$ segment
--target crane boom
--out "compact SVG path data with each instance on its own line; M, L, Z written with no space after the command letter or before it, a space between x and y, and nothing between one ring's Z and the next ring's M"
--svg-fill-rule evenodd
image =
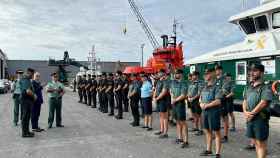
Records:
M140 12L138 6L136 5L134 0L128 0L128 1L130 5L131 9L137 18L142 27L150 42L153 48L155 49L159 47L159 44L151 30L149 26Z

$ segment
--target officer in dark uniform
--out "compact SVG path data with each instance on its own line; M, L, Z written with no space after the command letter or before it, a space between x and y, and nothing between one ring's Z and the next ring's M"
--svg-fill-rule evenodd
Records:
M84 75L83 78L83 86L84 84L82 91L84 100L84 104L87 104L87 100L88 102L87 98L88 100L87 95L87 78L86 77L88 76Z
M76 92L77 83L76 78L73 80L73 92Z
M128 99L127 95L128 97L129 86L129 82L127 76L127 74L123 74L122 77L123 84L122 91L122 100L124 107L124 112L128 112Z
M110 72L107 78L107 87L105 93L106 91L107 100L108 98L108 103L110 108L110 112L108 116L114 116L114 91L113 93L114 87L114 85L113 74L111 73Z
M92 94L91 92L92 96L91 97L92 99L92 108L96 108L97 100L96 102L97 88L97 84L96 75L92 75L92 85L91 90Z
M91 106L92 100L92 83L91 74L88 74L88 78L86 87L87 95L88 102L87 103L88 106Z
M14 126L17 126L18 125L19 117L19 111L20 113L20 121L22 118L22 110L20 104L20 96L21 92L20 90L20 86L19 82L22 77L22 76L24 72L22 70L18 70L16 71L17 77L17 78L14 82L12 90L13 94L14 108L13 113L14 118L13 120Z
M203 127L206 134L206 140L207 149L200 154L200 156L210 156L213 154L212 151L212 139L213 131L215 135L216 149L216 158L220 158L221 148L221 132L220 128L221 104L221 99L223 98L220 87L216 84L215 79L214 70L210 69L206 69L205 71L204 78L206 83L205 84L201 91L200 100L199 99L201 110L202 108Z
M97 78L97 90L98 100L99 106L98 110L101 111L102 98L101 97L101 85L102 79L101 75L98 75Z
M79 103L82 103L83 101L83 95L82 90L83 92L83 85L84 87L83 82L83 80L81 76L78 76L78 91L79 99Z
M34 89L32 85L31 79L33 78L34 73L34 69L28 68L26 73L23 77L19 82L20 88L20 100L22 108L22 121L21 125L22 129L22 137L34 137L34 133L30 132L29 125L31 117L31 113L32 107L37 98L37 97L35 94Z
M116 75L114 76L116 77L114 87L115 87L114 89L116 101L118 110L118 115L117 113L116 119L122 119L123 117L123 113L122 98L122 92L123 82L121 78L122 73L121 71L117 71Z
M138 126L139 126L140 119L139 108L140 93L140 89L141 85L137 79L136 80L137 75L135 74L131 74L130 81L131 79L131 83L129 85L129 89L128 94L129 104L131 108L131 110L133 117L133 121L134 122L130 123L133 127Z
M228 115L228 111L226 99L226 94L224 93L223 92L225 81L225 76L223 74L223 70L222 66L218 65L215 67L216 79L216 83L222 93L221 106L221 117L223 122L224 130L224 136L222 140L222 143L224 143L228 142L229 124Z
M243 110L245 117L247 121L247 128L246 135L254 141L256 147L257 157L262 158L266 157L267 151L267 141L269 134L269 121L270 117L269 106L272 100L272 91L270 86L265 84L263 80L264 70L264 66L260 64L253 64L250 68L250 75L252 79L252 83L248 85L245 89L244 93Z
M100 107L101 105L101 112L106 113L108 113L108 102L105 90L107 89L107 81L106 76L107 76L105 72L104 74L103 72L101 81L100 85L100 89L101 101Z

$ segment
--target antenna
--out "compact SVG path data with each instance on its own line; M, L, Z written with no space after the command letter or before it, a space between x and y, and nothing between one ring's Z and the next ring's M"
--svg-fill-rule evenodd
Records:
M247 0L242 0L242 10L243 10L247 9Z
M88 61L89 63L89 69L95 74L96 74L97 66L96 59L95 44L94 46L93 44L92 49L89 53Z

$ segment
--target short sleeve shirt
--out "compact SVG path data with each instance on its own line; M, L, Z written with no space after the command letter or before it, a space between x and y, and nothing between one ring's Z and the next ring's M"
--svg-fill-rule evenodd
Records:
M222 97L223 97L220 89L216 84L210 85L205 84L204 88L201 91L201 103L210 103L215 100L218 99L222 99Z
M158 80L156 86L156 96L159 96L163 89L167 89L168 91L168 81L166 80Z
M170 83L170 91L173 96L174 97L176 98L182 95L186 95L187 93L187 88L188 90L187 84L188 83L182 80L180 81L174 80L173 79Z
M244 91L244 99L246 100L247 104L247 109L248 111L252 111L258 104L261 100L269 101L269 103L272 99L272 91L270 87L271 86L266 85L263 83L261 83L261 84L255 87L254 87L251 85L248 86Z
M47 85L47 90L48 88L53 89L57 89L64 90L64 85L62 83L58 82L57 82L52 81L51 83L50 81ZM60 94L57 92L52 92L50 93L49 91L48 96L50 98L56 98L60 97Z
M115 89L116 88L119 86L123 87L124 82L120 79L116 79L114 82ZM121 92L121 90L117 91L120 92Z
M146 98L151 97L152 87L152 85L149 81L145 81L145 83L144 81L141 87L141 98Z
M113 93L114 85L114 81L112 80L107 80L107 84L108 88L110 86L112 86L111 91L110 89L109 93Z
M227 95L233 92L234 92L235 85L234 87L233 81L225 81L222 87L222 91L223 95Z
M137 96L139 96L140 86L139 82L136 80L134 82L133 80L129 86L129 93L131 93L136 92L137 94Z
M189 97L194 97L198 95L200 95L201 89L202 91L203 86L202 82L197 80L197 81L190 82L189 86L188 87L188 93L187 93Z

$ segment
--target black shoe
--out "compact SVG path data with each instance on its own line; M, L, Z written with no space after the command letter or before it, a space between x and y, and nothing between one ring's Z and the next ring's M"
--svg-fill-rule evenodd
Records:
M189 143L188 142L184 142L181 144L181 148L188 148L189 147Z
M112 113L108 114L108 116L115 116L113 115L115 114Z
M91 106L91 108L96 108L96 106Z
M78 101L78 103L82 103L82 101Z
M244 148L245 150L249 150L250 151L255 150L255 145L252 145L250 144L245 147Z
M145 129L150 127L146 126L142 126L141 128Z
M13 124L15 128L16 127L18 126L18 123L15 123Z
M152 127L148 127L147 130L148 131L152 131L154 129Z
M63 126L65 125L56 125L56 127L61 128L65 127Z
M39 128L38 128L36 129L32 129L33 132L41 132L46 130Z
M216 158L220 158L221 157L220 154L216 154L215 156Z
M164 132L159 131L153 134L157 135L160 135Z
M123 119L123 117L121 116L116 116L115 118L118 120Z
M158 137L161 139L168 138L168 134L163 134Z
M52 125L48 125L48 129L51 129L52 127Z
M183 140L181 139L176 139L175 142L175 144L179 144L183 142Z
M226 136L224 136L221 141L221 143L227 143L228 141L228 137Z
M139 123L133 123L132 126L135 127L139 126Z
M207 150L203 151L201 154L200 152L200 156L211 156L212 155L212 151L208 151Z
M201 130L199 130L196 134L195 132L195 136L199 136L203 135L203 131Z
M22 137L25 138L30 138L34 137L34 134L28 133L27 134L23 134Z
M196 132L200 130L196 128L195 128L193 128L189 131L192 132Z

